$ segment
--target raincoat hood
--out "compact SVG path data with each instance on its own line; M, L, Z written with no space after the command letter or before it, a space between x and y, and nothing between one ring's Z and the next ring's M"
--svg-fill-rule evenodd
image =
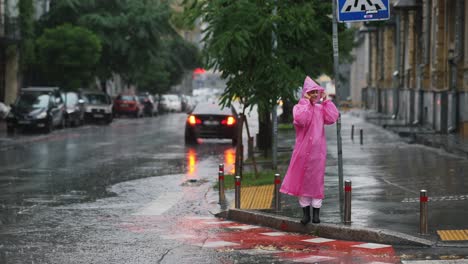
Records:
M324 88L320 86L316 83L308 76L306 76L303 87L302 92L302 97L304 97L306 93L311 91L314 90L319 90L319 92L324 92L325 89Z

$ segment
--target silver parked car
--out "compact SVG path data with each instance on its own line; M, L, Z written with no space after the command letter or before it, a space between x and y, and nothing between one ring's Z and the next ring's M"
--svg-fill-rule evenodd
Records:
M113 101L109 95L101 91L82 91L81 95L84 101L85 109L85 122L89 122L94 121L101 120L108 124L113 121Z

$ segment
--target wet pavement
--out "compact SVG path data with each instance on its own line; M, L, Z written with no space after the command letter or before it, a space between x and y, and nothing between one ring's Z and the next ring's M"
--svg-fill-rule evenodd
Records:
M419 235L419 200L420 190L427 190L429 198L429 225L430 235L435 235L436 230L449 229L468 229L468 223L464 220L468 215L468 183L465 179L468 168L468 159L441 150L418 144L411 144L409 140L379 126L369 123L359 116L359 112L353 112L342 115L342 130L344 173L344 180L352 180L352 224L378 228L384 228L414 235ZM332 223L341 223L342 219L340 214L338 184L336 132L336 126L328 126L327 130L328 156L325 183L326 196L321 213L324 221ZM285 195L282 215L295 215L302 213L295 209L298 205L295 199ZM284 147L293 146L294 142L294 131L282 134ZM359 133L363 129L363 144L360 144ZM351 139L351 129L354 124L354 140ZM286 167L282 167L284 173Z
M186 147L183 143L183 126L186 114L171 114L149 119L118 119L109 126L94 125L55 131L51 134L20 134L12 138L0 137L0 201L0 263L398 263L403 252L387 244L369 244L351 239L346 241L296 233L282 233L278 230L246 224L227 222L212 216L221 211L218 201L218 193L212 188L216 184L218 164L223 162L226 171L232 172L235 159L235 150L227 140L202 140L198 146ZM418 196L420 188L427 188L430 199L430 238L438 240L436 230L442 229L467 228L463 220L467 213L462 210L456 214L453 209L467 208L465 196L466 184L463 180L467 161L451 154L408 142L394 133L365 121L355 113L343 114L343 143L345 178L353 181L352 225L395 230L418 236ZM341 223L338 197L336 161L336 131L333 126L327 128L329 154L326 179L326 198L320 215L323 223ZM280 171L285 169L294 141L294 131L280 131ZM301 213L294 198L284 197L282 215L299 218ZM356 131L354 142L349 138L351 124L364 130L364 144L360 146ZM405 250L405 259L425 259L429 253L420 254L419 247ZM254 113L249 120L252 135L258 130ZM233 192L227 192L228 199L232 202ZM440 211L450 215L446 218Z
M403 246L398 249L400 254L411 252L407 258L437 259L441 257L468 258L468 224L466 220L468 216L468 183L465 179L468 168L468 159L459 153L467 150L465 140L457 138L457 147L450 152L450 145L440 146L431 142L453 142L454 135L431 134L424 131L407 137L395 131L395 127L383 126L384 121L376 119L375 114L371 119L366 119L367 112L356 110L342 114L342 128L341 133L343 144L344 180L352 180L352 208L351 227L373 230L392 231L401 234L432 241L434 246L427 249L409 250ZM336 126L328 126L326 130L328 146L328 156L325 183L325 198L321 211L321 222L345 226L339 201L337 159ZM282 195L282 209L279 213L272 210L257 210L267 214L291 217L299 220L302 213L295 197ZM429 196L428 207L428 234L421 236L419 219L420 205L420 192L424 188ZM290 155L294 142L294 131L280 131L280 149L290 149L283 155ZM453 236L448 239L440 234L453 231L466 234L455 241ZM284 176L289 161L285 158L280 164L278 171ZM351 130L354 125L354 139L351 138ZM363 140L361 145L360 138L361 129L363 133ZM414 140L419 137L425 140Z

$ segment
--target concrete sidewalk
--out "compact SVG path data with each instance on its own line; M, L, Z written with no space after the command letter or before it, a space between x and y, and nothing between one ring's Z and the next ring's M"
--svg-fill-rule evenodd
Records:
M462 153L468 153L466 142L455 141L452 135L439 135L423 130L402 138L400 131L395 131L396 125L385 126L385 118L379 119L374 116L366 120L368 113L361 111L354 111L343 114L341 135L343 144L344 180L351 180L353 185L352 200L352 225L344 225L339 199L337 160L336 126L326 127L328 150L325 189L326 196L321 211L321 224L309 224L305 227L298 223L302 213L295 197L282 195L282 209L278 212L271 210L240 210L232 209L220 215L233 220L272 227L286 231L312 233L329 238L371 242L398 245L439 246L445 245L463 247L468 247L468 224L467 220L468 196L468 184L465 180L465 171L468 171L468 160ZM429 198L429 235L419 235L419 193L420 189L427 189ZM294 143L294 131L279 131L279 148L291 150ZM467 236L455 237L441 236L446 231L459 232ZM278 172L284 176L288 163L279 163ZM361 146L359 137L361 128L363 132L363 143ZM351 137L351 129L354 125L354 141ZM431 147L426 146L413 143L423 143Z

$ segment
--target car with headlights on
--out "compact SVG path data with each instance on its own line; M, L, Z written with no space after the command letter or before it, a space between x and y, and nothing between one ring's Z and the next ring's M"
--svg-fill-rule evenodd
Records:
M85 112L84 114L85 122L88 123L95 121L103 121L107 124L110 124L113 120L113 103L111 97L107 93L100 91L89 90L85 90L80 93L84 101L84 106Z
M51 132L56 127L65 128L65 105L62 99L59 87L31 87L21 89L20 93L6 118L7 128L7 133L12 133L17 129L32 128L36 128Z
M231 139L234 146L237 141L237 134L238 120L236 110L232 107L225 107L223 108L216 103L211 103L207 102L197 104L191 112L189 112L186 120L185 131L185 144L196 144L198 138L210 138Z

